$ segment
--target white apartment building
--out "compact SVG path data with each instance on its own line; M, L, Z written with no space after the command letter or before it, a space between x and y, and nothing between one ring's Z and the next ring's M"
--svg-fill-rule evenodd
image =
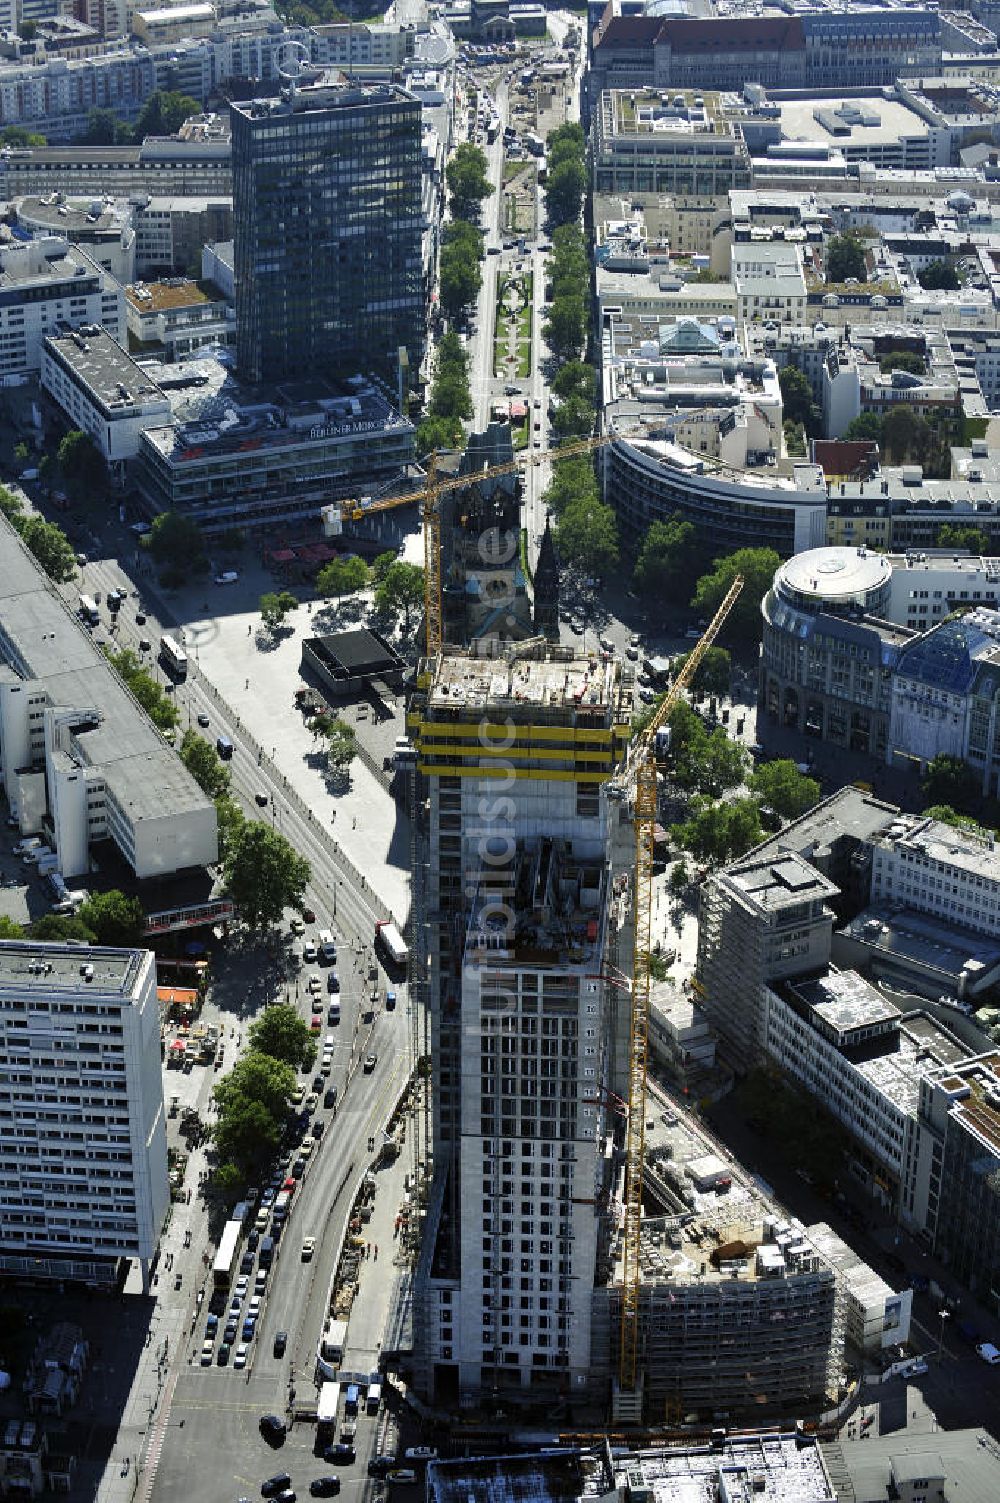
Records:
M992 833L958 828L919 816L901 813L885 832L875 839L872 850L871 903L897 903L920 912L934 915L950 924L996 939L1000 932L1000 856Z
M117 340L125 337L124 291L111 275L98 266L85 249L56 236L46 236L38 240L16 244L0 249L0 374L41 370L43 340L60 327L74 327L86 324L105 327Z
M606 987L601 977L612 891L611 840L618 826L602 788L628 735L628 707L619 664L596 664L558 647L537 658L477 659L458 654L440 659L425 702L411 713L410 726L431 805L424 894L415 893L415 915L427 915L434 1090L435 1178L417 1283L419 1386L441 1404L509 1390L541 1402L556 1392L585 1395L593 1386L592 1305L602 1223L596 1208L611 1167L602 1091L613 1069Z
M838 1119L867 1153L852 1155L851 1170L884 1207L894 1211L906 1225L921 1229L927 1222L930 1153L919 1122L920 1080L932 1064L945 1064L964 1055L958 1042L919 1013L910 1028L900 1009L854 971L830 972L815 980L795 980L765 991L765 1049L782 1071L796 1079Z
M113 1286L121 1259L140 1259L145 1277L170 1203L155 963L151 951L69 946L27 940L0 942L0 1274L9 1279L47 1279Z
M945 551L923 551L914 549L904 554L889 554L886 559L893 569L889 594L884 611L885 618L898 624L922 630L934 625L956 609L983 606L996 608L1000 602L1000 557L961 557Z
M805 320L807 291L800 246L796 242L782 240L764 241L734 242L731 253L731 280L736 290L739 318L746 322L801 322Z
M168 398L116 340L97 325L89 325L46 338L42 354L41 383L64 412L71 425L87 432L111 469L137 456L141 432L168 424L171 410Z
M6 520L0 518L0 779L22 835L43 832L55 851L64 878L87 873L94 848L110 840L137 878L165 877L214 864L218 856L216 808L190 776L176 753L138 706L81 623L73 617Z

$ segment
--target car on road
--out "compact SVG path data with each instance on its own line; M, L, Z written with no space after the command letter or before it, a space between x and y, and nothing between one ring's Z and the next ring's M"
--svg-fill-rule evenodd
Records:
M301 1254L302 1261L307 1262L311 1261L315 1252L316 1238L312 1236L308 1236L303 1239Z
M236 1340L238 1332L238 1322L235 1318L227 1321L224 1331L224 1340L231 1344Z
M308 991L312 999L313 1005L313 1009L316 1010L316 998L314 994L318 993L321 989L322 984L320 978L316 975L309 977L308 987Z
M294 915L290 922L290 930L293 935L301 935L304 931L305 926L303 919L298 915Z
M246 1343L240 1343L237 1348L233 1361L233 1367L238 1370L246 1367L248 1356L248 1347Z
M238 581L239 577L238 572L234 571L225 571L216 575L214 579L214 583L219 586L234 584Z
M386 1480L392 1483L399 1484L410 1484L416 1482L417 1478L416 1472L410 1468L395 1468L388 1471L386 1475Z
M280 1357L284 1355L287 1348L287 1332L282 1330L278 1330L275 1335L272 1349L274 1357Z
M320 1074L321 1084L325 1084L325 1077L331 1073L333 1058L331 1051L324 1051L321 1061L320 1070Z
M310 1494L315 1497L329 1497L336 1496L340 1491L340 1479L336 1475L330 1474L313 1480L310 1485Z
M335 971L329 971L327 978L327 989L329 993L339 993L340 989L340 982L339 977Z
M316 961L318 953L316 943L311 940L307 940L303 946L302 957L306 963L312 963Z
M315 911L309 907L305 907L302 911L302 917L307 924L315 923L316 919Z
M228 1365L231 1349L230 1343L223 1342L218 1351L217 1362L219 1366L223 1366Z
M249 1277L246 1275L241 1275L237 1280L234 1289L234 1293L241 1297L245 1296L249 1288Z
M336 1106L338 1097L337 1086L330 1086L324 1094L324 1107L328 1109Z
M262 791L257 791L254 796L256 804L260 807L267 807L270 801L269 795Z
M356 1459L355 1447L347 1442L341 1441L325 1448L322 1458L328 1463L352 1464Z
M136 625L140 626L140 627L145 625L147 620L146 614L140 611L136 612L135 619Z
M317 1075L312 1082L312 1091L318 1094L324 1089L325 1083L324 1079L321 1075Z
M320 1117L313 1122L312 1129L313 1138L317 1140L322 1136L325 1130L325 1123Z
M214 1359L214 1344L211 1340L203 1342L200 1363L203 1366L211 1366Z
M140 652L144 652L147 653L151 651L151 644L148 639L142 638L139 643Z
M370 1074L375 1070L377 1063L377 1054L373 1052L365 1056L363 1069L365 1074Z
M292 1166L292 1175L293 1179L297 1179L301 1177L304 1172L306 1161L304 1157L297 1157Z
M141 537L148 535L152 530L151 525L143 521L138 521L130 525L130 529L136 537Z
M261 1298L256 1296L250 1300L247 1312L249 1318L255 1318L259 1315L261 1307Z
M242 1258L240 1266L241 1274L249 1275L253 1271L254 1261L253 1253L247 1249Z
M261 1487L261 1496L266 1497L273 1497L289 1487L291 1483L291 1477L285 1471L274 1475L263 1483ZM277 1416L264 1415L259 1423L262 1433L265 1429L265 1423L280 1426L281 1433L283 1438L286 1431L285 1425Z
M314 1090L307 1095L304 1104L303 1110L311 1115L316 1109L319 1103L318 1093Z
M404 1458L407 1460L432 1460L437 1458L438 1452L435 1447L424 1445L415 1446L407 1448L404 1452Z
M217 1332L219 1321L218 1315L212 1313L207 1316L205 1333L206 1339L213 1338Z
M242 1334L242 1340L246 1342L252 1341L255 1333L256 1321L256 1317L248 1317L243 1321Z
M368 1474L377 1477L381 1477L385 1475L389 1469L394 1467L396 1463L396 1459L394 1456L382 1454L369 1461L368 1466Z

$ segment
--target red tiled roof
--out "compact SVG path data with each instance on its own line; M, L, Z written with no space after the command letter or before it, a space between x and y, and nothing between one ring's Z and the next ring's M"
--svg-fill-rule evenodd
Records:
M621 46L653 45L662 27L662 18L657 16L621 16L609 15L606 10L595 32L595 45L612 47Z
M804 31L799 17L761 17L704 19L670 18L663 21L657 41L669 44L675 53L697 53L730 52L739 50L766 51L804 50Z

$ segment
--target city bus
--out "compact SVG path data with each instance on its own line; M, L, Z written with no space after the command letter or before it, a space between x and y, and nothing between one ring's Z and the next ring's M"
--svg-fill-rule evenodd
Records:
M181 679L186 676L188 663L187 655L177 641L168 635L163 635L160 641L160 659L164 666L171 675Z
M95 626L99 624L100 618L98 607L92 598L82 593L79 597L79 614L82 620L89 625Z
M213 1266L213 1283L216 1288L230 1288L237 1263L242 1226L238 1220L230 1220L224 1228Z

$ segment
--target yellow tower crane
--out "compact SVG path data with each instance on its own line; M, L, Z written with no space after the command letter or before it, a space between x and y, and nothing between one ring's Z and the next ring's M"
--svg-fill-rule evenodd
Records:
M646 1106L648 1032L652 937L652 878L657 807L657 777L654 740L724 624L743 587L743 577L737 576L701 638L692 650L648 725L630 746L627 764L613 782L632 794L636 840L633 961L626 1138L622 1298L620 1342L619 1385L622 1392L635 1392L638 1375L638 1328L639 1320L641 1212Z
M441 480L437 477L437 453L429 456L426 480L422 488L409 493L368 500L345 500L324 508L323 514L328 530L336 530L347 522L360 522L371 516L412 504L421 505L424 538L426 650L428 657L436 656L443 646L443 625L440 497L450 492L467 488L479 481L517 472L521 467L532 468L548 461L556 461L592 452L613 440L614 435L604 435L567 443L557 448L523 451L511 461Z

